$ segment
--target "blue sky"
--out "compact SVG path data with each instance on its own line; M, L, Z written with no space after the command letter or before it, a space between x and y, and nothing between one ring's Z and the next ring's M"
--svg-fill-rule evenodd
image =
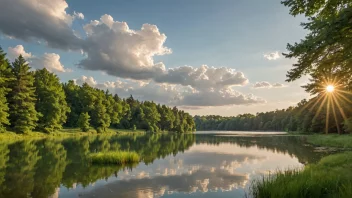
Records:
M160 41L161 37L155 37L155 41L163 47L171 49L173 53L165 53L160 56L150 47L148 52L155 53L147 57L153 60L149 66L154 68L157 62L162 62L165 68L147 77L130 73L136 70L124 68L134 68L136 64L128 65L132 59L121 62L130 49L126 47L115 52L118 61L100 64L98 60L78 65L84 59L93 57L102 50L114 58L114 52L105 51L115 46L106 47L96 43L94 51L86 44L82 47L84 54L75 48L67 49L50 46L51 38L47 34L35 33L28 39L11 28L11 24L24 24L14 17L5 21L0 19L2 37L0 44L5 51L18 45L22 45L25 52L30 53L29 62L35 68L46 67L42 58L44 53L52 53L60 56L59 63L71 72L56 72L63 82L72 79L78 79L78 83L90 80L92 86L111 89L120 95L137 94L139 99L150 99L170 105L177 105L193 114L210 114L233 115L240 113L274 110L278 108L286 108L309 96L299 86L306 82L307 78L291 83L285 83L285 75L287 71L296 60L286 60L281 53L286 51L286 44L296 42L305 37L306 32L298 25L306 19L300 16L296 17L290 16L287 8L280 4L280 0L270 0L264 1L256 0L182 0L176 1L154 0L122 0L118 1L108 0L95 1L75 0L69 0L64 4L58 0L47 3L43 0L29 0L25 4L18 0L4 0L10 5L15 5L29 16L33 16L33 20L28 19L24 25L27 29L31 30L30 22L43 24L43 28L56 28L51 26L45 27L45 21L41 22L38 19L60 24L61 16L73 16L75 12L84 14L84 19L73 18L63 27L75 31L75 35L86 42L89 38L83 28L93 20L99 20L101 16L107 14L113 17L113 21L126 22L131 30L139 31L144 23L156 25L160 34L164 34L167 38L164 42ZM169 75L171 68L184 69L184 65L191 66L194 71L202 65L212 66L216 68L225 67L232 77L233 82L219 88L218 83L213 84L207 81L215 81L208 73L205 81L196 81L189 79L183 81L169 80L177 74ZM235 84L235 74L231 69L243 73L247 81ZM102 84L107 81L112 82L123 82L125 87L110 87ZM128 46L128 37L118 35L116 43ZM267 60L263 54L278 53L279 57L274 60ZM36 10L34 4L45 3L45 9ZM174 101L167 97L170 93L180 98ZM252 88L257 81L263 86L259 88ZM208 89L198 84L210 83ZM60 17L52 12L51 9L60 12ZM161 86L173 86L165 91ZM159 72L169 73L160 78ZM266 86L260 82L267 82L272 85ZM282 84L275 89L274 83ZM93 38L100 38L96 32ZM46 15L48 19L41 19ZM186 78L182 75L179 79ZM153 94L155 90L159 91Z

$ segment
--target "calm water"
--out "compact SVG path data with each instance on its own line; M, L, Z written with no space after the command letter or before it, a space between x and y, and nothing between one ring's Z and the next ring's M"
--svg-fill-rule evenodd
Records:
M243 197L252 180L277 169L295 168L301 167L305 164L319 160L323 154L314 152L312 147L304 143L304 137L297 137L281 136L277 133L273 134L250 133L240 134L236 132L229 133L203 132L199 132L195 135L187 134L162 134L107 137L84 137L61 140L24 141L8 144L0 141L0 197L12 198L31 197L37 198L58 197L68 198L79 197L138 197L142 198L169 197ZM126 167L118 166L91 166L85 157L89 152L105 151L109 150L125 150L136 151L141 155L143 162Z

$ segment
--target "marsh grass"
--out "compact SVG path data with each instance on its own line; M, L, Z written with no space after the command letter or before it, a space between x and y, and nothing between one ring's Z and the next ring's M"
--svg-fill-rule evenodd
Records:
M343 153L331 155L323 158L316 164L308 165L302 170L297 169L293 170L279 171L274 174L262 177L261 179L253 181L249 193L251 197L260 198L281 198L285 197L316 198L332 197L351 198L352 196L352 151Z
M136 163L140 161L140 156L135 152L130 152L119 151L115 152L106 152L92 153L88 155L89 162L90 160L92 164L107 164L112 165L110 164L125 165L132 164Z
M314 145L321 146L335 147L344 148L352 148L352 135L310 135L312 136L307 136L307 141L312 144Z

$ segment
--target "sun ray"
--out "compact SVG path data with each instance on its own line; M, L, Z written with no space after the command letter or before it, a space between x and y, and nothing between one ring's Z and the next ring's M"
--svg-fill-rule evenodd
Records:
M348 119L347 118L347 117L344 112L343 109L340 104L337 97L338 96L332 95L333 102L335 103L339 110L344 120Z
M316 119L316 118L320 113L322 109L322 108L326 102L326 101L328 97L325 95L324 99L320 105L316 113L315 112L315 117L314 115L313 120Z
M347 94L352 95L352 92L350 92L342 90L337 90L337 92L341 92Z
M336 114L335 105L331 104L334 117L336 125L337 130L339 135L340 133L341 135L341 133L339 125L338 119ZM334 101L330 98L329 102L330 102Z
M324 98L326 98L326 95L324 94L320 94L322 95L318 96L318 100L317 98L316 101L310 109L310 111L314 111L313 110L318 103Z
M326 127L325 131L326 129L325 133L328 134L328 128L329 130L328 124L329 126L329 121L330 107L330 97L328 97L327 107L326 122Z
M337 92L336 93L336 94L347 102L352 104L352 101L342 94Z

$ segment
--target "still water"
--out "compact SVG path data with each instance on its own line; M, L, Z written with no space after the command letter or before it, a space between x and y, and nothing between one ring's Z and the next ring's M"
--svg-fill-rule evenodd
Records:
M306 164L319 160L323 154L314 152L314 148L306 144L305 137L283 136L279 133L270 134L266 133L208 132L198 132L194 134L156 134L113 136L98 136L82 137L59 140L51 140L23 141L12 143L0 142L0 197L12 198L32 197L36 198L59 197L65 198L90 197L124 198L185 197L244 197L252 180L279 169L296 168L302 167ZM87 153L112 150L123 150L136 151L142 158L142 162L128 166L93 166L86 159Z

